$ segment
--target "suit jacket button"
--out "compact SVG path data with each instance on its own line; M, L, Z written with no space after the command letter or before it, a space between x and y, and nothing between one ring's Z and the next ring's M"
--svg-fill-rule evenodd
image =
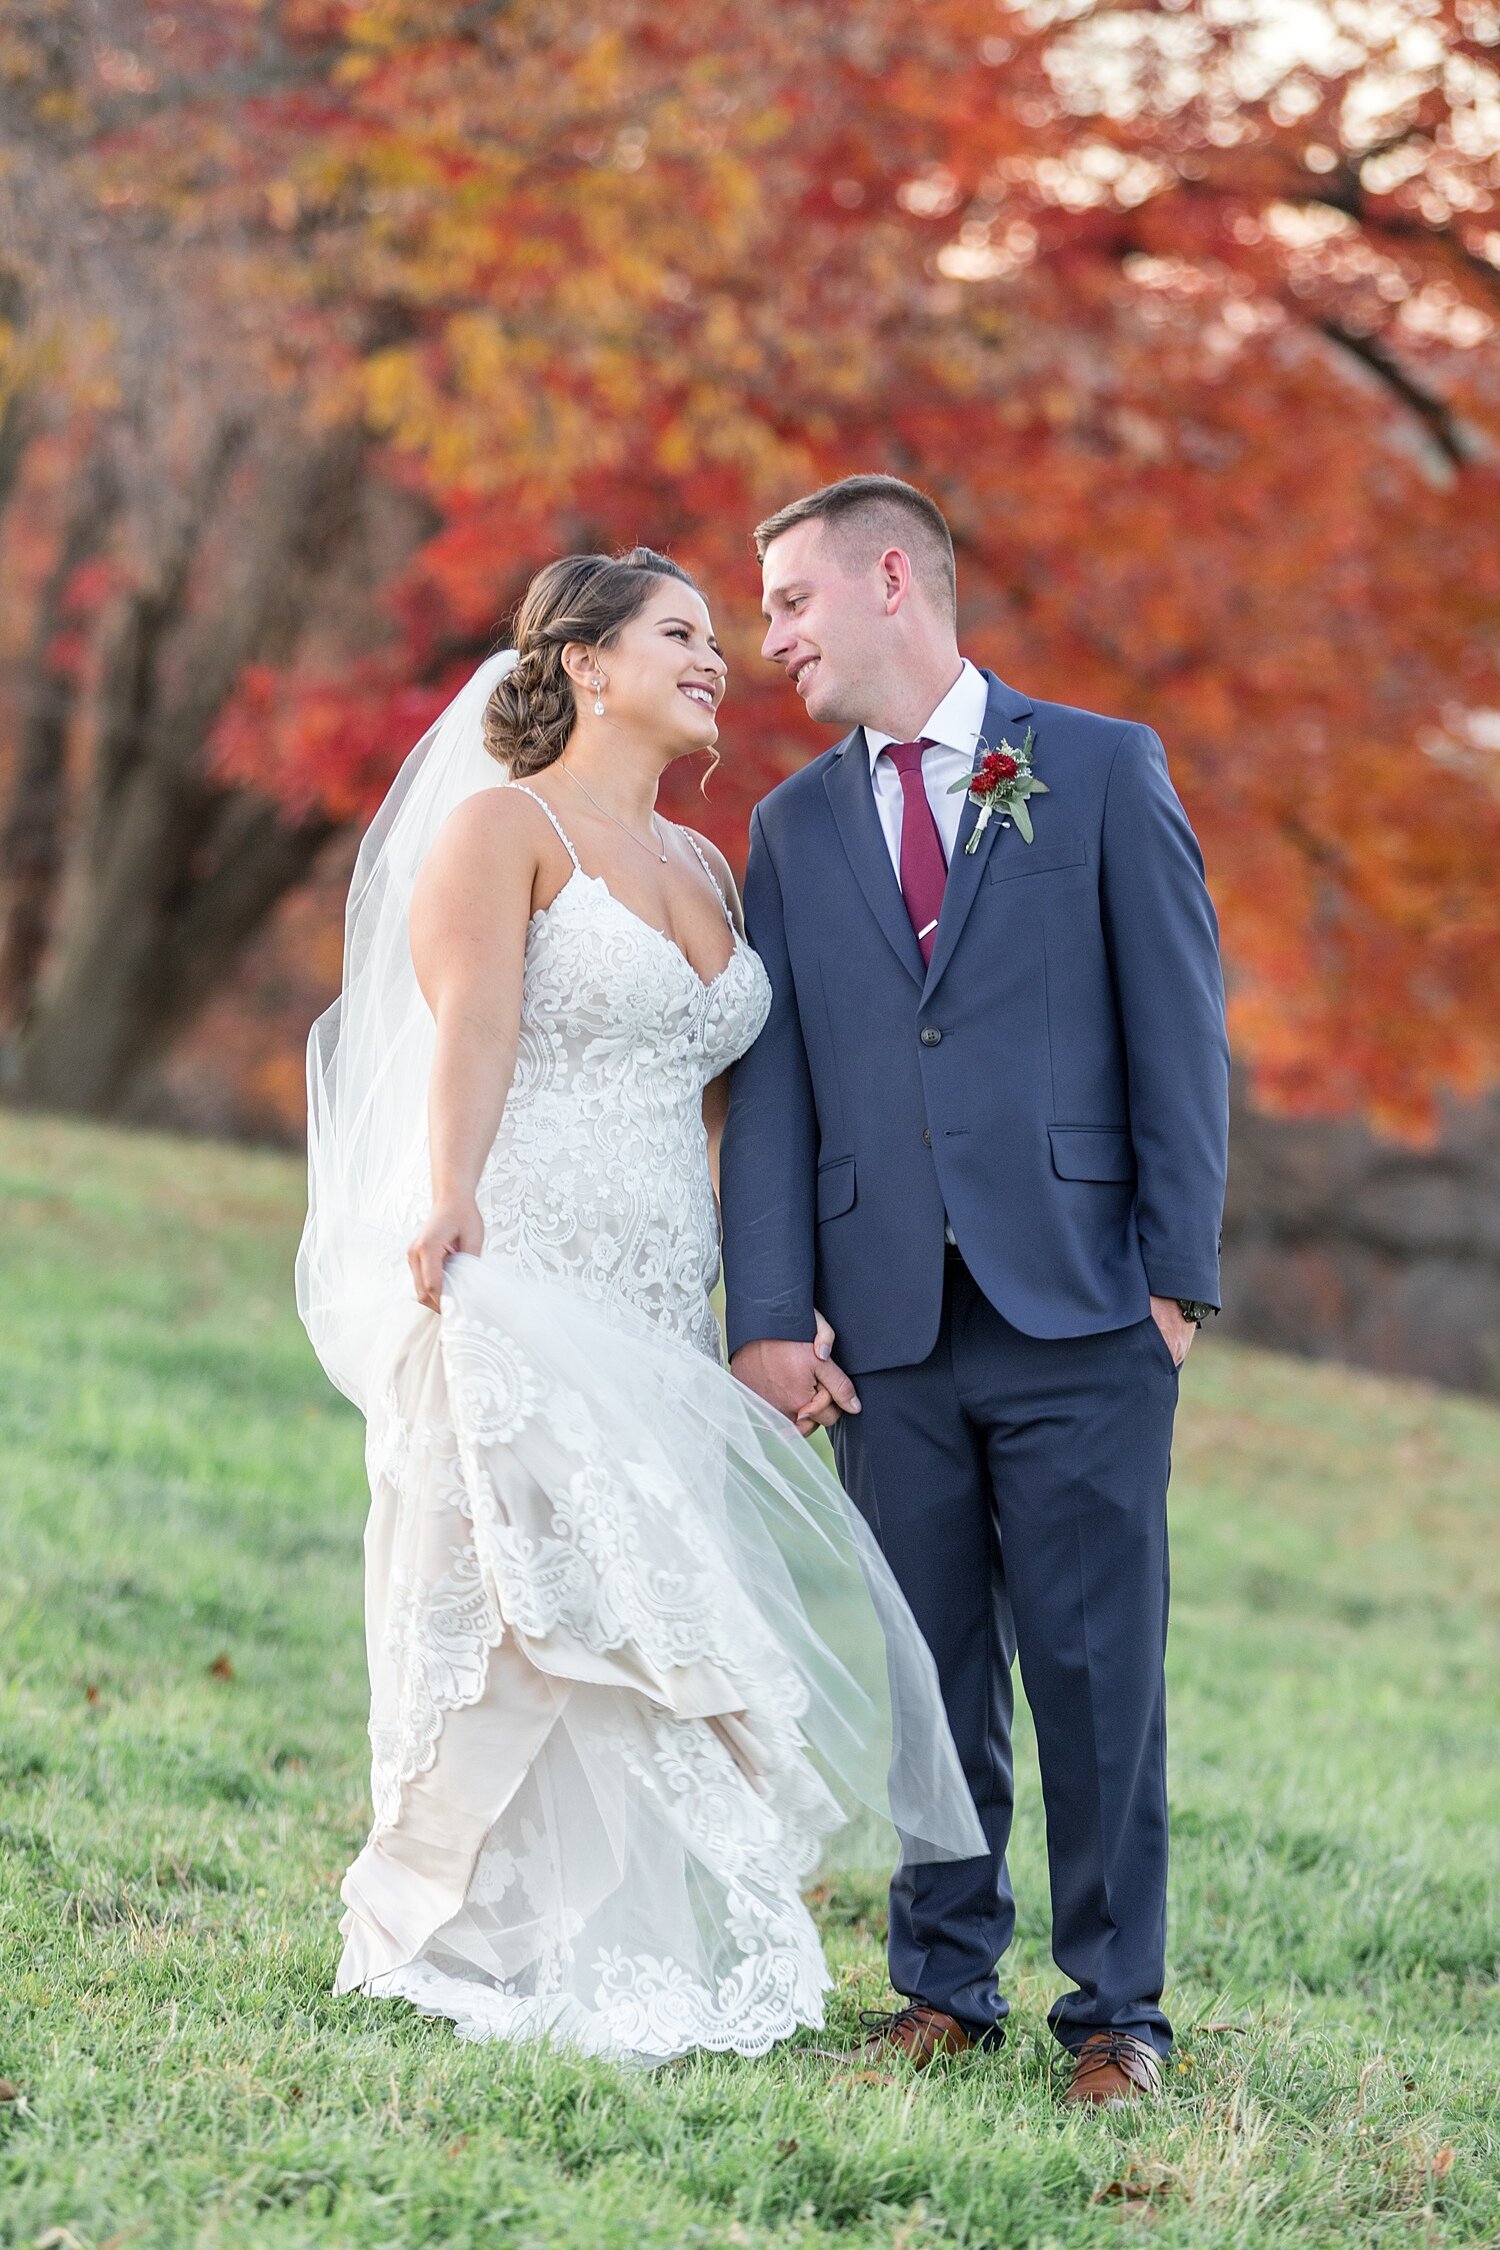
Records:
M940 1029L928 1026L922 1029L920 1033L920 1041L923 1045L931 1047L939 1044L943 1036Z
M932 1145L932 1140L931 1133L929 1128L924 1127L922 1133L922 1141L924 1146L930 1149Z

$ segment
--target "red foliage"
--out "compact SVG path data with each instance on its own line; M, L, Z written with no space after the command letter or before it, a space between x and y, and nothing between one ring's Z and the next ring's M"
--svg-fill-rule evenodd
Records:
M392 743L414 746L468 674L466 664L427 686L413 685L405 652L350 662L335 675L301 677L261 665L246 666L237 697L216 728L210 747L210 770L217 779L250 785L281 805L289 818L300 818L317 805L342 822L366 815L392 778Z
M363 654L251 668L212 748L217 772L345 820L365 811L542 560L562 549L650 540L700 573L733 665L723 769L696 815L737 855L752 801L814 747L782 684L759 677L757 584L746 528L797 490L852 468L891 467L937 494L955 525L966 648L1034 692L1146 719L1163 734L1223 912L1236 1044L1264 1099L1422 1128L1436 1092L1500 1079L1499 995L1500 323L1500 92L1493 13L1463 0L1388 10L1310 59L1208 6L1009 15L990 0L862 0L844 9L624 0L604 11L542 0L477 11L457 0L295 0L250 14L225 0L138 0L137 78L87 152L101 194L207 237L272 379L302 382L323 413L360 411L383 440L383 474L433 508L437 529L396 583L374 588Z

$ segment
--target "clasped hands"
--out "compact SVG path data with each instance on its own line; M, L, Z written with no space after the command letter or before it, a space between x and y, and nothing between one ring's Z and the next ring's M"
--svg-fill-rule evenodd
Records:
M832 1358L835 1332L822 1314L815 1310L815 1335L811 1342L764 1338L742 1346L733 1357L730 1368L735 1377L794 1423L800 1434L808 1437L816 1427L832 1428L842 1414L862 1411L853 1383Z
M792 1421L804 1437L817 1427L832 1428L842 1414L861 1411L854 1384L831 1357L835 1333L823 1315L815 1310L815 1336L811 1343L765 1338L742 1346L730 1363L734 1376ZM1174 1361L1181 1368L1197 1335L1196 1325L1184 1317L1174 1299L1151 1297L1151 1313Z

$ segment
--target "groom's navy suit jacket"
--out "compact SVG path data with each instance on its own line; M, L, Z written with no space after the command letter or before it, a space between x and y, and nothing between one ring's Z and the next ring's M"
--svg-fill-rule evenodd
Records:
M1227 1124L1228 1057L1217 927L1196 842L1150 728L1027 698L989 673L985 747L1034 729L1033 768L1050 793L1030 799L1035 842L993 816L970 855L978 808L966 799L930 965L925 970L876 812L862 729L774 789L754 814L744 897L749 938L767 966L775 997L765 1030L735 1070L721 1166L729 1350L757 1338L810 1339L815 1302L838 1331L837 1359L853 1374L923 1362L937 1339L943 1294L945 1214L972 1278L1005 1321L1032 1338L1083 1337L1143 1320L1151 1294L1217 1303Z

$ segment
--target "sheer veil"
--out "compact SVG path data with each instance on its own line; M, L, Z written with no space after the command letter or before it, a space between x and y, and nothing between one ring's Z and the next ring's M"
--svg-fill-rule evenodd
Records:
M426 1158L426 1103L435 1027L416 981L408 939L408 912L417 871L440 828L460 801L506 779L484 746L483 715L495 683L518 662L515 650L504 650L483 662L405 760L360 845L346 911L344 972L340 998L314 1023L308 1045L309 1208L296 1262L296 1304L319 1359L336 1387L367 1409L367 1369L394 1302L408 1311L405 1258L408 1235L404 1207Z

